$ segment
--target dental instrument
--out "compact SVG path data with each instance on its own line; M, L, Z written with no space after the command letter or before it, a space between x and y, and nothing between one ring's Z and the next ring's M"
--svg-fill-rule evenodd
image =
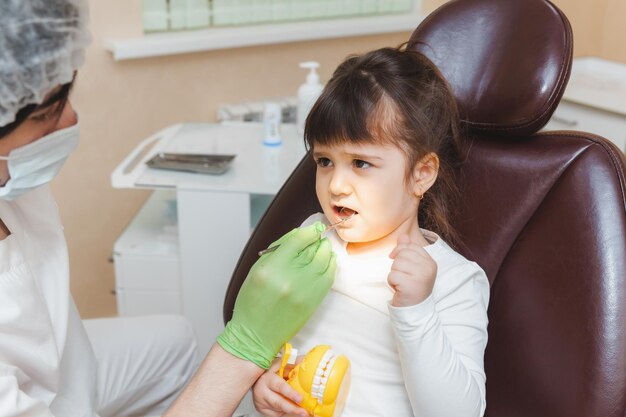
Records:
M355 213L354 212L348 216L343 218L340 220L336 222L326 226L325 230L321 233L325 233L335 228L344 222L348 220L353 217ZM260 251L258 252L259 256L275 251L280 245L276 245ZM342 211L344 210L342 207Z

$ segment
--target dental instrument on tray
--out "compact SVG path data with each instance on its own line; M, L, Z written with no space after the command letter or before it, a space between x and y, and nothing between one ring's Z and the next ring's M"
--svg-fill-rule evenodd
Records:
M190 172L197 173L219 175L227 171L230 167L236 155L232 154L192 154L170 153L159 153L145 163L151 168Z

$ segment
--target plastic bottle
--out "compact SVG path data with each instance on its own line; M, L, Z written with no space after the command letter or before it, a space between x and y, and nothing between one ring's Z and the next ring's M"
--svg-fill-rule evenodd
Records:
M280 131L280 126L282 114L281 106L277 103L273 102L266 102L264 108L263 120L264 122L264 134L263 145L273 147L282 145L282 142Z
M315 70L319 67L319 63L314 61L301 62L299 66L310 70L310 71L306 78L306 82L299 87L298 92L298 101L297 116L296 120L297 130L300 134L304 132L304 127L307 116L315 102L323 90L323 86L319 81L319 76Z
M264 155L264 178L266 182L272 183L276 183L280 181L280 159L282 139L280 133L280 127L282 112L281 106L277 103L273 102L266 102L264 110L264 137L263 141Z

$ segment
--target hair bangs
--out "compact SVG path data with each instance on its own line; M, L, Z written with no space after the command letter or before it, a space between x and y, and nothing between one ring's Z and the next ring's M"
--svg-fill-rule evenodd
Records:
M383 93L370 114L367 123L367 128L374 142L382 145L391 144L396 146L408 153L407 137L415 132L407 132L405 126L407 122L405 119L403 112L388 94Z
M342 143L356 143L379 142L377 135L370 129L375 116L382 93L379 87L371 80L369 76L355 69L342 72L340 66L328 84L311 110L306 120L304 136L308 148L312 149L316 145L334 145Z

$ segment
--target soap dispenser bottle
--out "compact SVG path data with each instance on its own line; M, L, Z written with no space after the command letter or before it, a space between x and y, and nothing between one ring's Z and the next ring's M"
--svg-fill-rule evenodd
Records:
M309 61L300 63L300 67L310 70L305 83L300 86L298 90L298 102L296 124L298 133L302 134L304 131L304 127L307 116L323 89L323 87L319 80L319 76L315 70L319 67L319 63L314 61Z

